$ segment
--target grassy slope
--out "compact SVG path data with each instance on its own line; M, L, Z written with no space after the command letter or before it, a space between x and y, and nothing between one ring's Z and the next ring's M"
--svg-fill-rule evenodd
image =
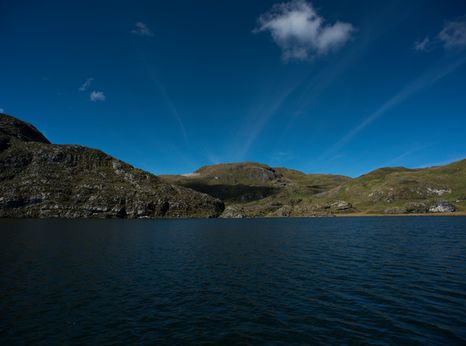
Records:
M182 185L203 192L208 193L223 200L229 206L243 209L248 216L263 216L268 215L285 205L296 205L316 194L324 192L336 187L350 180L352 178L336 175L314 174L306 174L299 171L283 168L272 168L263 164L251 162L223 164L202 167L191 175L187 176L168 175L160 177L167 182Z
M288 211L287 215L295 216L331 213L336 212L328 206L337 201L345 201L354 205L351 210L335 211L341 214L350 213L354 215L381 214L390 209L398 210L413 205L431 205L434 201L445 200L455 205L458 213L466 213L466 159L443 166L420 169L409 169L401 167L391 167L378 169L355 179L337 175L309 174L285 168L272 168L266 165L250 162L234 164L225 164L203 167L190 176L161 176L168 182L187 186L200 191L209 193L225 201L227 206L239 209L248 216L272 216L285 207Z
M404 206L415 203L430 203L436 200L445 200L453 203L459 212L466 212L466 160L461 160L448 165L421 169L408 169L399 167L378 169L339 186L317 197L322 200L341 199L350 201L358 211L365 213L383 213L386 209Z

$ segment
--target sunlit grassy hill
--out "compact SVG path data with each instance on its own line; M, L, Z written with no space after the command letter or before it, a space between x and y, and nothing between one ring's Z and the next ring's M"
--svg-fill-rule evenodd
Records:
M163 180L207 193L224 201L227 207L223 216L246 216L250 217L263 216L312 216L336 214L406 214L415 213L466 212L466 159L445 166L417 169L411 169L400 167L390 167L378 169L354 179L345 176L326 174L306 174L296 170L284 168L273 168L263 164L251 162L224 164L203 167L193 173L179 176L175 175L161 176Z
M423 213L425 208L437 201L447 201L455 206L458 211L466 211L466 160L461 160L447 165L420 169L409 169L400 167L390 168L381 168L347 182L319 196L320 199L341 199L350 201L356 210L367 213Z

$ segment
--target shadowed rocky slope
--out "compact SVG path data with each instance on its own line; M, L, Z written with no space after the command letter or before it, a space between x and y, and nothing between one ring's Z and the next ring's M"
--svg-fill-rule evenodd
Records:
M208 193L225 201L227 206L222 216L227 217L291 216L312 216L333 214L339 211L352 209L338 201L333 201L324 207L308 209L302 209L308 206L307 200L318 194L330 190L352 179L341 175L319 174L306 174L295 170L283 168L273 168L263 164L252 162L243 162L205 166L193 173L186 175L166 175L160 177L167 182L184 186L200 191Z
M153 217L216 217L224 210L223 202L210 196L184 187L171 185L163 182L156 176L135 168L100 151L76 145L52 145L34 126L0 113L0 217L65 217L69 218L92 217L148 218Z

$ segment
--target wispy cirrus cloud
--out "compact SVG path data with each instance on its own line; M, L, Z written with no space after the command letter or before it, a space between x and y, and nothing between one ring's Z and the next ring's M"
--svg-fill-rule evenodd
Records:
M318 15L312 4L304 0L293 0L286 3L280 3L273 6L271 10L260 16L258 20L259 25L253 32L269 32L275 42L282 50L282 57L285 61L292 60L308 60L317 55L323 55L342 46L349 40L354 28L352 24L338 21L333 24L326 24L324 18Z
M265 99L258 105L248 112L248 125L244 127L238 136L243 137L240 144L235 143L235 148L234 161L243 161L260 134L268 124L270 120L280 109L287 100L303 82L303 78L288 84L286 83L280 85L279 89L272 96Z
M363 39L358 41L348 54L342 55L339 59L337 64L333 65L328 64L317 71L309 71L309 73L288 84L282 80L271 80L266 83L268 85L275 85L273 88L276 92L269 92L257 99L258 103L250 110L247 124L244 125L243 131L245 135L241 133L236 136L243 139L239 145L235 140L235 160L244 160L247 154L268 124L275 115L280 112L281 107L288 102L293 102L296 112L288 114L288 122L277 139L277 145L284 138L290 135L294 122L299 115L305 113L304 110L308 110L311 104L318 99L320 94L332 84L346 70L356 61L363 56L367 48L381 33L377 30L373 30L370 35L366 35Z
M433 144L425 144L421 145L419 144L415 144L415 145L411 147L407 150L381 165L383 167L384 167L403 164L403 163L405 159L410 157L414 154L420 152L418 151L424 150L432 145Z
M377 110L361 121L357 125L351 129L320 156L320 160L335 154L363 130L377 120L410 97L426 88L431 86L457 69L466 61L466 57L462 57L451 64L430 70L409 83L396 94L379 107Z
M167 92L164 86L161 82L155 70L152 68L145 62L148 74L156 90L163 99L167 107L178 125L180 131L186 145L189 146L190 144L186 128L182 119L181 115L180 115L176 106L172 99Z
M153 33L146 24L142 22L136 22L134 27L131 31L131 33L136 35L143 36L151 37L155 35Z
M190 143L187 131L182 118L175 104L162 83L155 68L149 63L145 55L141 53L140 57L143 64L147 71L147 75L150 79L154 86L154 90L157 95L161 96L164 101L166 106L170 112L172 116L178 125L181 134L187 147L189 147Z
M106 100L106 97L103 91L95 91L95 90L90 93L90 100L93 102L102 102Z
M79 91L83 92L87 90L90 86L92 83L94 79L95 78L89 78L79 87Z
M421 40L416 41L414 44L414 50L426 52L431 50L437 47L443 47L445 50L462 49L466 48L466 19L461 19L450 21L446 21L441 31L436 35L432 39L428 36Z

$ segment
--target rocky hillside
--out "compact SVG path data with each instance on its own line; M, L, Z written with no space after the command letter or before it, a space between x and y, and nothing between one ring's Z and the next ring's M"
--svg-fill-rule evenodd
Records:
M285 168L273 168L263 164L249 162L208 166L202 168L193 173L182 176L161 176L165 181L184 186L213 195L225 201L226 207L222 217L296 216L315 216L343 214L413 214L466 212L466 159L445 166L420 169L410 169L398 167L379 169L354 179L336 175L309 174Z
M229 217L289 216L294 214L287 212L292 208L302 204L303 200L331 189L351 180L351 178L337 175L313 174L307 174L294 170L283 168L273 168L264 164L252 162L221 164L203 167L193 173L184 175L166 175L160 177L166 182L191 188L198 191L204 192L223 200L228 205L222 216ZM330 208L320 210L304 211L295 215L325 215L337 211L332 205Z
M415 213L436 213L441 212L466 211L466 160L461 160L447 165L420 169L410 169L399 167L378 169L339 186L318 196L322 200L333 200L337 199L351 201L354 210L366 213L400 214Z
M93 217L148 218L157 217L216 217L224 210L223 202L208 195L180 186L176 186L165 183L156 176L135 168L100 151L76 145L52 145L34 126L4 114L0 114L0 217L63 217L70 218Z

